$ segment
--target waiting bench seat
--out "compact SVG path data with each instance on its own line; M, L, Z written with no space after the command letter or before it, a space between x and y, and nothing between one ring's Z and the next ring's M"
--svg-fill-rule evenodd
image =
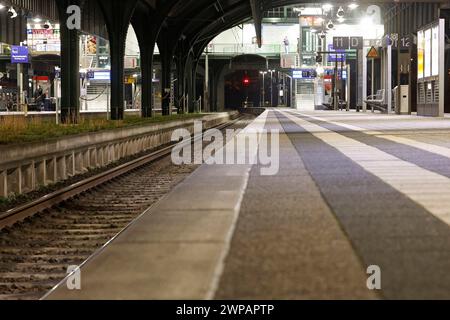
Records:
M386 101L386 99L385 90L378 90L376 94L376 95L369 96L364 102L371 108L374 113L375 109L379 110L384 113L388 113L388 105Z

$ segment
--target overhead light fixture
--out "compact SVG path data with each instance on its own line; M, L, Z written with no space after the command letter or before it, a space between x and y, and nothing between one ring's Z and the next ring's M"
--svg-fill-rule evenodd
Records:
M38 23L39 23L43 20L38 17L37 17L33 19L33 22Z
M343 23L347 20L345 18L341 17L342 18L338 18L337 20L339 23Z
M360 5L356 3L352 3L348 5L348 8L351 10L357 9L359 6Z
M16 11L13 7L10 7L9 11L8 9L8 14L11 19L13 19L17 17L18 15Z
M330 20L327 25L327 28L331 30L332 29L334 29L334 24L332 20Z
M6 7L2 4L0 4L0 10L4 9Z
M342 6L340 7L339 8L337 14L336 14L338 18L343 18L345 14L345 12Z
M52 26L49 20L47 20L44 25L43 24L44 29L51 29L52 27Z

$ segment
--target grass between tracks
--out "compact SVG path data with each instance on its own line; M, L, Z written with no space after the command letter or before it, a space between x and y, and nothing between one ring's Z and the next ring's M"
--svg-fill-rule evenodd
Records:
M54 120L39 118L28 119L23 116L0 118L0 145L5 145L31 142L47 140L65 136L96 132L149 124L158 124L178 120L184 120L203 117L205 114L188 114L178 115L167 116L156 116L152 118L142 118L138 116L126 116L124 120L120 121L113 121L100 118L80 118L79 124L65 125L57 125Z

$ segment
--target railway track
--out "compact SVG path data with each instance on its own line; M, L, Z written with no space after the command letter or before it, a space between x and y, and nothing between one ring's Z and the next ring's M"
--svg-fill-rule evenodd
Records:
M198 167L194 165L173 166L170 157L172 145L80 182L20 207L9 211L0 216L0 257L0 300L39 299L67 275L67 267L75 265L80 265L118 234L146 210L160 199ZM245 121L238 119L215 128L223 130L232 126L239 128L244 126ZM202 137L193 137L192 141Z

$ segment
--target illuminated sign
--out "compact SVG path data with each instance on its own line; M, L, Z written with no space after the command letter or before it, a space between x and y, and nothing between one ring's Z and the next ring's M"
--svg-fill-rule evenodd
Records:
M431 75L434 76L438 76L439 74L439 26L435 26L432 30L432 68Z
M425 36L425 43L424 58L425 56L424 62L425 60L424 67L424 76L426 77L430 77L431 75L431 65L432 53L431 55L432 48L431 41L432 43L431 30L432 29L427 29L424 34Z
M29 52L28 47L24 46L12 46L11 49L11 63L15 64L24 63L28 63L29 61L29 56L28 58Z
M425 42L424 31L419 31L418 34L418 77L419 79L423 79L424 77L424 56Z
M304 69L302 70L293 70L293 78L296 79L313 79L317 77L317 74L315 70L313 69Z
M95 74L94 75L93 80L102 81L110 81L110 71L97 71L93 73Z
M330 63L341 62L345 62L346 60L346 51L344 50L334 50L334 47L331 43L328 47L328 51L332 52L334 51L337 53L328 54L328 62Z
M32 51L37 53L54 52L60 52L61 48L60 39L60 28L59 24L54 24L52 27L54 28L45 29L43 25L37 24L33 24L29 23L27 27L27 42Z
M418 79L428 78L434 76L439 76L439 53L440 49L439 36L439 26L434 26L434 27L419 31L417 39L418 39Z

